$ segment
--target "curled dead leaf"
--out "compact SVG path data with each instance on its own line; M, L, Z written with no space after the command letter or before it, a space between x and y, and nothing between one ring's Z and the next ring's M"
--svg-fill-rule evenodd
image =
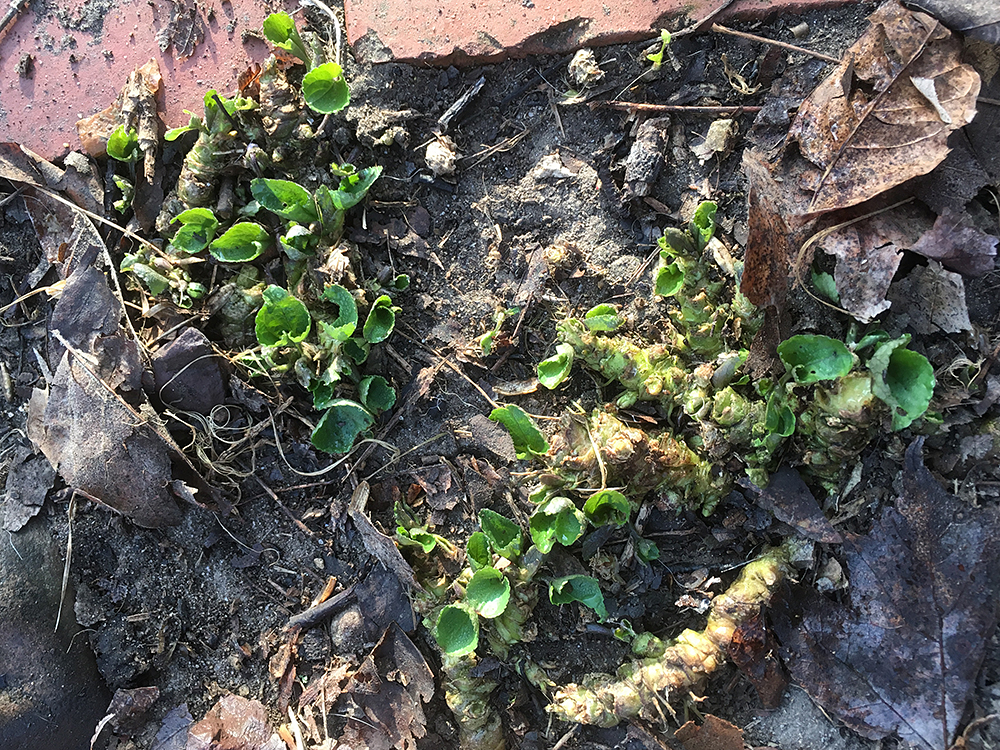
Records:
M822 170L813 184L803 185L814 193L808 212L817 214L860 203L911 178L928 173L946 157L948 133L973 121L981 81L974 68L961 62L961 44L932 16L907 10L895 0L889 0L870 17L871 26L844 56L840 64L803 103L789 133L789 139L797 141L801 155Z

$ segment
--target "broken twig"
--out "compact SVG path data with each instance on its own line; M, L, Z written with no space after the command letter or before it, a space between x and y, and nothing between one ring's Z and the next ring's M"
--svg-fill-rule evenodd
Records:
M286 624L286 630L294 628L304 630L314 626L353 603L356 599L354 583L348 587L322 603L310 607L301 613L291 617Z
M593 102L591 108L604 107L632 112L640 111L645 112L704 114L729 114L756 113L761 110L761 106L711 106L681 105L665 105L641 103L609 101Z
M712 24L711 29L714 32L726 34L753 41L774 46L791 51L802 53L835 64L839 64L840 60L836 58L798 46L756 35L744 32L737 31L718 24Z

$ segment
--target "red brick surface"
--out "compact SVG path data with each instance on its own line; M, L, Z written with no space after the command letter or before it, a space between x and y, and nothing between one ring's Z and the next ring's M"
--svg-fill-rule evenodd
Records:
M702 19L721 4L719 0L345 0L348 41L361 59L368 62L405 61L435 65L474 64L533 54L562 53L584 46L597 46L655 37L661 28L678 28L688 21ZM848 4L857 0L739 0L719 16L720 21L730 18L760 18L779 13L791 16L806 10Z
M133 69L153 58L158 60L164 83L161 99L168 128L187 123L186 109L200 114L205 89L213 87L227 93L235 89L237 76L253 61L262 61L270 47L258 35L263 18L273 10L298 8L297 0L199 0L197 7L205 23L205 38L189 59L177 61L172 50L161 51L156 37L169 21L173 0L73 0L49 4L46 16L26 8L0 35L0 139L20 143L51 159L79 146L75 121L110 105ZM393 60L439 65L494 61L512 56L567 51L583 46L613 43L655 36L659 27L680 25L678 18L701 18L722 0L371 0L346 0L348 39L361 59L370 62ZM779 12L790 16L802 9L845 4L848 0L739 0L722 17L758 17ZM30 71L19 70L19 63L31 55ZM106 16L94 15L94 7L109 7ZM0 0L0 11L8 4Z
M270 49L267 43L244 32L258 33L271 5L297 9L295 0L283 3L254 0L208 0L197 5L205 22L205 40L196 47L193 57L176 62L172 50L161 51L155 36L170 20L170 0L138 0L99 4L112 7L104 18L89 18L97 3L92 0L72 0L49 4L60 8L58 14L41 15L29 9L22 11L0 39L0 139L20 143L51 159L79 146L75 121L111 105L132 70L153 58L158 60L163 80L162 101L168 128L188 122L184 109L201 114L205 89L214 87L224 92L235 90L237 77L251 61L262 61ZM24 76L17 68L25 55L33 56L31 77ZM1 2L0 11L6 10L8 2Z

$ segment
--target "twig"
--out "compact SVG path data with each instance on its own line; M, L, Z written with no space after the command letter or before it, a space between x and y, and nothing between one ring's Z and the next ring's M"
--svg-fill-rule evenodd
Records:
M500 404L491 398L481 386L474 381L456 365L443 355L436 350L409 336L397 330L397 334L405 338L412 343L434 355L444 364L464 379L479 392L482 397L495 409L501 408Z
M725 0L721 4L711 11L704 17L679 31L672 34L672 38L676 38L700 32L720 14L724 10L732 4L735 0Z
M765 44L808 55L835 64L840 64L840 59L836 58L798 46L756 35L744 32L737 31L718 24L712 24L711 30L718 33L728 34L734 36L756 42Z
M68 588L73 549L73 523L75 518L77 493L74 489L71 494L67 512L68 518L68 530L66 548L66 556L61 585L60 599L53 633L58 633L63 608L65 601Z
M639 111L650 112L690 114L729 114L756 113L761 110L761 106L707 106L685 105L666 105L611 101L591 102L591 108L604 107L632 112Z
M254 475L254 478L267 494L302 532L311 538L315 538L315 533L310 529L288 508L281 501L278 497L258 476Z
M286 624L285 629L295 628L304 630L314 626L323 620L350 605L356 600L355 585L353 584L329 599L317 605L310 607L301 613L291 617Z
M580 729L581 724L574 724L574 726L564 734L552 748L552 750L561 750L575 734Z

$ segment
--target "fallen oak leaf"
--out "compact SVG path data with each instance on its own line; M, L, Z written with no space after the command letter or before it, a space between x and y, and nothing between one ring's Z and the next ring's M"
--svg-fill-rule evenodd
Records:
M791 675L818 702L856 732L871 740L895 734L916 747L938 750L949 749L959 727L998 618L995 602L1000 554L1000 521L995 508L972 508L943 490L923 464L920 438L906 450L901 493L895 508L886 508L868 536L850 535L843 546L851 583L850 606L829 600L810 589L787 590L771 612Z

